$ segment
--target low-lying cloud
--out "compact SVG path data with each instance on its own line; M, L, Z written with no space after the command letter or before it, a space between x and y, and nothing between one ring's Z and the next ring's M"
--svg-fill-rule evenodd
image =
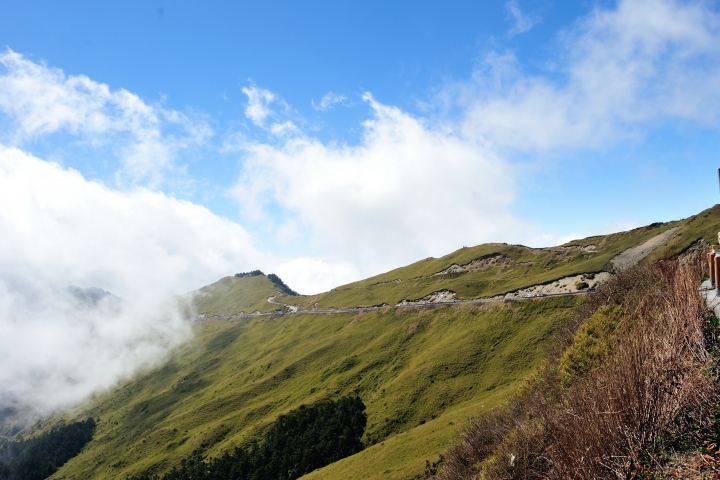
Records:
M380 102L367 93L363 99L370 111L357 145L321 141L277 94L254 85L245 87L247 128L261 128L269 135L258 137L241 130L210 144L213 132L202 119L147 103L134 94L31 61L9 49L0 55L0 143L0 154L0 403L49 411L84 400L92 392L103 389L160 360L190 335L189 325L163 303L176 294L194 289L237 271L276 271L295 291L313 293L424 258L489 241L521 242L541 246L558 241L514 213L528 174L538 165L521 164L517 160L543 156L551 170L559 152L599 149L642 136L654 128L677 122L716 128L720 118L720 18L706 1L643 0L618 2L613 8L596 8L557 37L557 51L546 68L527 74L512 51L491 51L469 80L444 86L417 115ZM268 237L265 248L242 225L220 218L203 207L158 191L167 172L184 169L182 153L198 144L224 156L238 151L238 177L228 194L243 211L243 221ZM32 141L60 134L93 148L107 146L118 155L115 188L84 178L80 173L25 153ZM92 308L82 307L70 286L101 288L123 298L122 307L103 299ZM513 1L506 3L518 34L530 28L537 19L525 16ZM353 103L340 95L328 94L314 107L319 111ZM293 252L280 262L280 252Z
M203 286L233 272L254 268L264 257L258 253L249 234L241 226L216 216L203 207L142 188L121 192L87 180L77 172L34 157L19 150L0 146L0 341L0 405L30 407L43 413L82 401L92 392L111 386L144 367L162 360L173 347L190 338L190 327L177 309L169 308L171 296ZM89 307L73 287L98 287L122 298L121 307L110 295Z

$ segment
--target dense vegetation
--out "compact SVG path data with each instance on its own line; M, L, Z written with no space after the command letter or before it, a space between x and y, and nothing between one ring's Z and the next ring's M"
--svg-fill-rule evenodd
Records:
M365 406L360 397L343 397L337 401L324 401L311 406L303 406L282 416L271 426L260 445L255 444L247 448L236 447L232 453L228 452L218 458L203 460L199 451L162 477L142 475L129 480L214 480L218 479L251 480L273 479L282 480L293 480L305 474L363 450L361 440L366 424Z
M495 244L466 248L440 258L432 258L313 297L278 295L279 286L263 274L227 277L200 290L192 299L189 316L204 313L204 321L194 324L195 337L164 364L97 398L86 414L105 419L91 443L53 478L123 478L144 473L163 475L200 450L204 461L232 454L234 447L259 441L277 416L326 398L359 394L367 408L367 426L362 440L365 450L306 475L307 479L407 479L422 473L426 461L445 451L469 417L506 419L498 425L516 425L514 419L544 418L518 400L505 410L500 408L544 362L559 330L572 323L572 335L554 357L555 382L548 406L580 389L615 353L624 329L638 317L622 303L588 304L596 309L580 319L596 318L583 328L571 319L583 301L583 297L553 297L479 305L384 309L361 313L305 314L243 318L229 316L239 312L274 312L280 306L266 302L273 295L277 302L312 307L371 305L414 299L446 287L462 298L489 296L580 272L585 276L613 268L612 257L674 227L678 227L646 261L702 247L702 241L713 242L720 225L720 207L716 206L690 219L575 241L552 249L532 249L517 245ZM499 427L482 462L486 469L493 458L498 465L509 463L507 453L515 455L514 466L528 455L518 455L513 438L524 439L523 428L536 425L531 422L511 433ZM532 438L528 445L548 446L542 436ZM654 292L648 298L661 304L667 299ZM445 274L435 275L454 265L469 267L464 272L452 267ZM563 424L562 414L547 425ZM607 298L600 289L590 299Z
M296 296L299 294L293 290L289 287L275 274L272 273L266 276L285 293L292 296Z
M442 460L442 466L434 478L441 480L475 478L498 479L543 478L550 479L595 478L666 478L654 472L670 459L698 446L707 435L708 429L717 430L716 408L720 401L720 387L717 382L716 322L698 291L701 268L697 260L683 265L671 260L622 272L598 289L580 311L564 340L565 347L550 367L510 403L473 422Z
M526 301L450 307L387 309L372 312L325 315L292 315L198 322L194 324L195 337L161 367L138 377L98 398L86 415L103 418L93 442L55 476L70 479L113 479L145 473L163 475L200 448L204 457L219 457L238 446L262 440L264 432L280 414L330 398L359 395L367 407L367 425L363 439L365 450L308 474L308 478L347 479L407 479L423 471L425 460L443 451L469 416L477 415L503 401L521 385L546 354L551 337L572 317L581 297L551 297ZM261 276L239 279L228 277L229 283L271 282Z
M257 270L252 270L254 271L240 273L236 273L233 277L240 278L250 277L264 275L263 271Z
M32 438L7 442L0 449L0 480L42 480L52 475L60 467L70 459L76 456L93 437L96 425L92 417L86 420L56 427L49 431Z
M280 290L286 294L293 296L297 296L299 294L293 290L282 281L278 275L272 273L267 275L267 278L277 286ZM260 276L264 275L263 271L257 270L252 270L254 271L239 273L237 273L233 276L237 278L242 278Z

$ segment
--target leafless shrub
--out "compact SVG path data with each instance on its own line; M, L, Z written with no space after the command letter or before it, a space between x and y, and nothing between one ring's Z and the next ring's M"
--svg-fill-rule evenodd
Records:
M508 407L501 409L494 409L478 419L473 419L468 427L460 437L459 441L448 450L447 454L443 456L443 463L441 471L435 476L438 480L453 479L469 480L477 478L477 462L489 458L508 437L513 432L517 432L516 437L518 445L525 443L520 437L525 421L525 414L528 408L528 396L533 394L530 389L517 396ZM515 458L508 458L507 462L515 462ZM528 451L527 458L531 458L532 454ZM532 449L528 444L528 450Z
M548 478L579 478L622 477L644 448L655 443L662 432L673 434L681 433L689 422L701 422L715 393L715 387L709 376L710 356L705 347L703 329L705 313L697 291L697 282L684 270L668 264L654 269L660 277L664 291L633 299L626 328L607 361L565 395L562 402L542 411L551 465Z
M636 467L644 450L652 446L661 450L669 445L668 440L688 435L708 422L710 408L718 403L718 390L712 369L713 359L708 350L707 322L708 311L697 289L702 267L699 261L684 262L683 267L674 261L665 261L652 266L638 267L621 272L592 295L558 343L558 352L569 345L578 326L600 307L615 304L622 306L624 316L621 326L622 330L603 362L568 388L564 388L550 367L504 409L493 412L473 422L453 447L445 454L443 468L435 477L442 480L483 478L502 479L529 478L569 479L623 478Z

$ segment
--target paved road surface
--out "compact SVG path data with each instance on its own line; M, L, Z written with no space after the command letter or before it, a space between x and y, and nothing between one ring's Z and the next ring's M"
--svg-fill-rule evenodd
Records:
M449 306L467 304L476 304L498 302L513 301L532 300L538 298L544 298L564 296L582 295L588 293L588 291L581 291L568 293L548 294L543 296L523 297L513 297L509 298L503 297L482 298L470 300L457 300L449 302L431 302L399 305L366 307L318 309L286 311L284 309L268 313L243 313L224 316L204 316L196 317L193 319L199 321L212 319L217 320L226 320L236 318L261 317L275 317L284 315L307 314L325 314L348 313L367 312L391 308L431 308L437 306ZM284 307L296 307L276 302L273 297L269 297L267 302Z

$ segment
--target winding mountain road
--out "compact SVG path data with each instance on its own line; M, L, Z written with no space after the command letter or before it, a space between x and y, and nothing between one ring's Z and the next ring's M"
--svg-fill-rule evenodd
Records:
M595 289L591 288L587 290L569 292L530 294L514 296L500 296L467 300L440 301L436 302L428 301L418 301L393 305L386 305L366 307L318 309L300 310L297 306L285 304L275 301L276 296L267 297L267 302L279 306L278 311L263 313L257 311L253 313L241 313L223 316L206 316L202 315L193 319L198 320L214 319L221 320L263 316L276 317L288 314L327 314L368 312L391 308L395 309L402 308L432 308L438 306L449 306L467 304L477 304L497 302L506 302L563 296L583 295ZM629 248L612 258L611 262L615 271L624 269L636 264L669 238L680 227L672 227L639 245ZM517 292L525 291L533 286L523 289Z
M384 309L415 308L432 308L438 306L450 306L466 304L477 304L499 302L510 302L552 297L582 295L588 293L588 289L583 291L553 294L527 296L523 297L513 297L509 298L503 297L482 298L469 300L458 300L443 302L432 302L364 307L317 309L301 310L295 306L283 304L275 301L275 296L268 297L267 301L272 304L282 306L277 311L265 313L241 313L229 315L219 315L195 317L195 320L227 320L235 318L266 317L276 317L288 314L328 314L349 313L370 312Z

